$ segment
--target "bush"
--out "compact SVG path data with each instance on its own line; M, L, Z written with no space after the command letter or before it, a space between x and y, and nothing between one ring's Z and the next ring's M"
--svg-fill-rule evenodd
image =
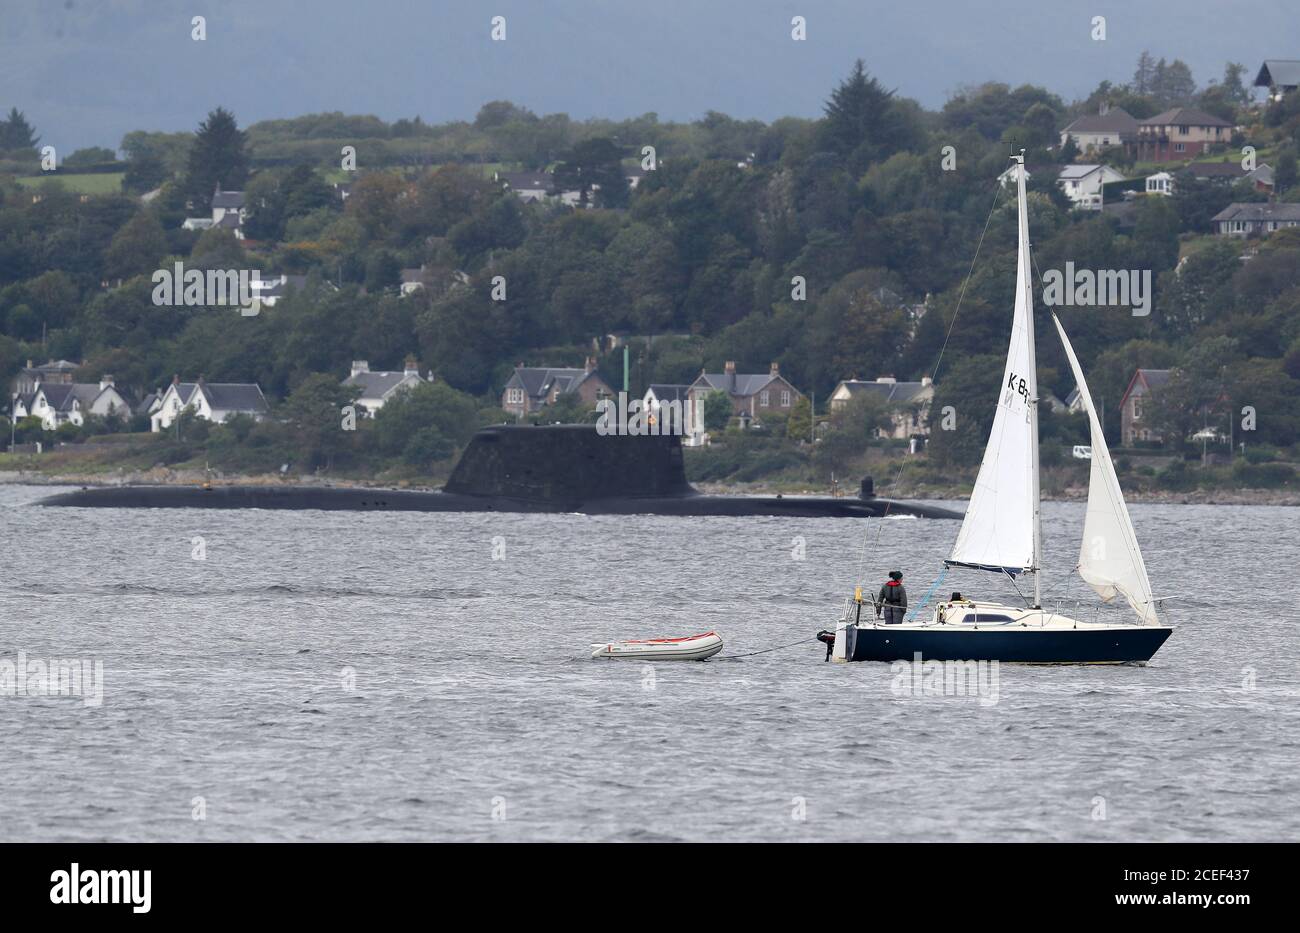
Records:
M1280 463L1253 464L1248 462L1237 461L1232 471L1233 477L1239 484L1253 488L1277 488L1291 485L1295 481L1296 475L1294 468L1288 464Z
M1274 461L1278 459L1278 451L1275 447L1265 444L1260 444L1253 446L1247 446L1245 452L1245 458L1249 464L1259 464Z
M1194 488L1196 484L1195 473L1188 468L1185 460L1174 460L1165 468L1156 474L1156 483L1160 488L1173 491L1185 491Z

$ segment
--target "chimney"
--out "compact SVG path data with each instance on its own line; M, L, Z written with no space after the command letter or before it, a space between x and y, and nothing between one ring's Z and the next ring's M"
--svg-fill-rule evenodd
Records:
M174 385L178 385L179 383L179 376L178 374L174 374L172 384Z
M350 374L351 378L360 374L369 372L368 361L364 360L353 360L351 364Z
M875 381L881 384L892 384L896 383L896 378L890 374L886 376L879 376Z
M99 384L101 390L114 385L114 376L111 374L105 374L101 376Z
M196 382L197 386L201 387L205 385L205 379L203 374L199 374Z
M524 367L524 363L525 362L521 361L516 363L516 370L520 370Z
M595 357L588 356L585 361L584 369L586 373L592 373L597 367L597 362Z
M730 376L734 376L736 371L735 361L725 361L724 369L724 373Z
M922 387L928 387L933 385L933 381L931 377L927 376L923 376L921 379L921 383Z
M1103 101L1100 105L1099 111L1099 115L1103 116L1108 114L1110 109L1110 105L1108 101Z
M34 365L34 360L28 359L26 362L26 368L30 370L35 368Z
M770 376L774 377L779 376L779 366L778 362L774 361L770 363L770 371L769 369Z
M418 377L419 373L418 366L418 362L413 354L408 354L404 364L404 376L408 376L413 375Z

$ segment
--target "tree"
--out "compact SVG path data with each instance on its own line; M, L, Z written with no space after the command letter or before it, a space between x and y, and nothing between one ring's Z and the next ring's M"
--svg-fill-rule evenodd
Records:
M1297 185L1297 153L1295 145L1289 144L1278 149L1275 155L1274 175L1275 189L1279 194L1284 194Z
M1156 69L1155 61L1149 51L1145 50L1140 54L1131 86L1132 91L1137 94L1145 96L1151 93Z
M905 148L913 142L914 134L912 126L899 108L893 92L885 89L876 78L869 76L862 60L858 59L849 75L832 92L824 107L825 117L819 130L819 142L823 149L839 154L847 161L850 172L856 177L871 162Z
M310 464L317 464L323 461L326 469L332 468L334 456L348 444L349 436L343 429L344 407L353 403L360 392L358 387L341 385L333 375L328 373L317 373L307 377L286 400L279 414L290 428L302 460Z
M733 415L733 408L731 400L727 393L719 390L712 390L705 395L703 405L703 417L705 430L712 432L720 432L725 430Z
M34 128L29 124L24 114L13 107L6 118L0 122L0 151L35 151L40 140L35 134Z
M234 116L219 106L201 123L190 148L184 188L186 194L205 209L209 208L215 188L219 185L228 190L240 190L248 176L248 157L246 151L246 133L238 128Z
M391 456L399 456L410 465L424 466L450 458L458 448L463 447L478 428L478 414L473 399L441 382L420 384L385 404L376 417L376 430L381 451Z
M600 207L622 207L628 203L628 187L621 163L622 150L608 137L596 137L579 143L567 152L554 171L554 186L561 191L580 191L580 204L585 206L594 187L598 187L596 202Z
M115 234L104 257L105 270L111 276L125 279L153 271L167 251L167 235L152 210L142 209Z

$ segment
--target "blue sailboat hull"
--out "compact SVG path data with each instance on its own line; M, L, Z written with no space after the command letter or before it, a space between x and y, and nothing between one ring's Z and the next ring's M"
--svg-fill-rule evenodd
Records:
M912 661L918 653L923 660L964 660L1030 663L1141 663L1149 660L1170 636L1172 629L1161 626L1140 626L1100 629L1059 629L1024 627L989 629L938 626L922 630L888 626L868 627L848 626L845 659L852 661Z

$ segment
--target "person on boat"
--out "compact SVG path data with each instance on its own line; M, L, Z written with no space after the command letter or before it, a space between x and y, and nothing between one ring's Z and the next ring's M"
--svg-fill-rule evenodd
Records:
M883 616L885 624L902 624L907 607L907 598L905 589L902 583L903 575L901 571L896 570L889 573L889 579L880 589L876 603L876 612L877 618Z

